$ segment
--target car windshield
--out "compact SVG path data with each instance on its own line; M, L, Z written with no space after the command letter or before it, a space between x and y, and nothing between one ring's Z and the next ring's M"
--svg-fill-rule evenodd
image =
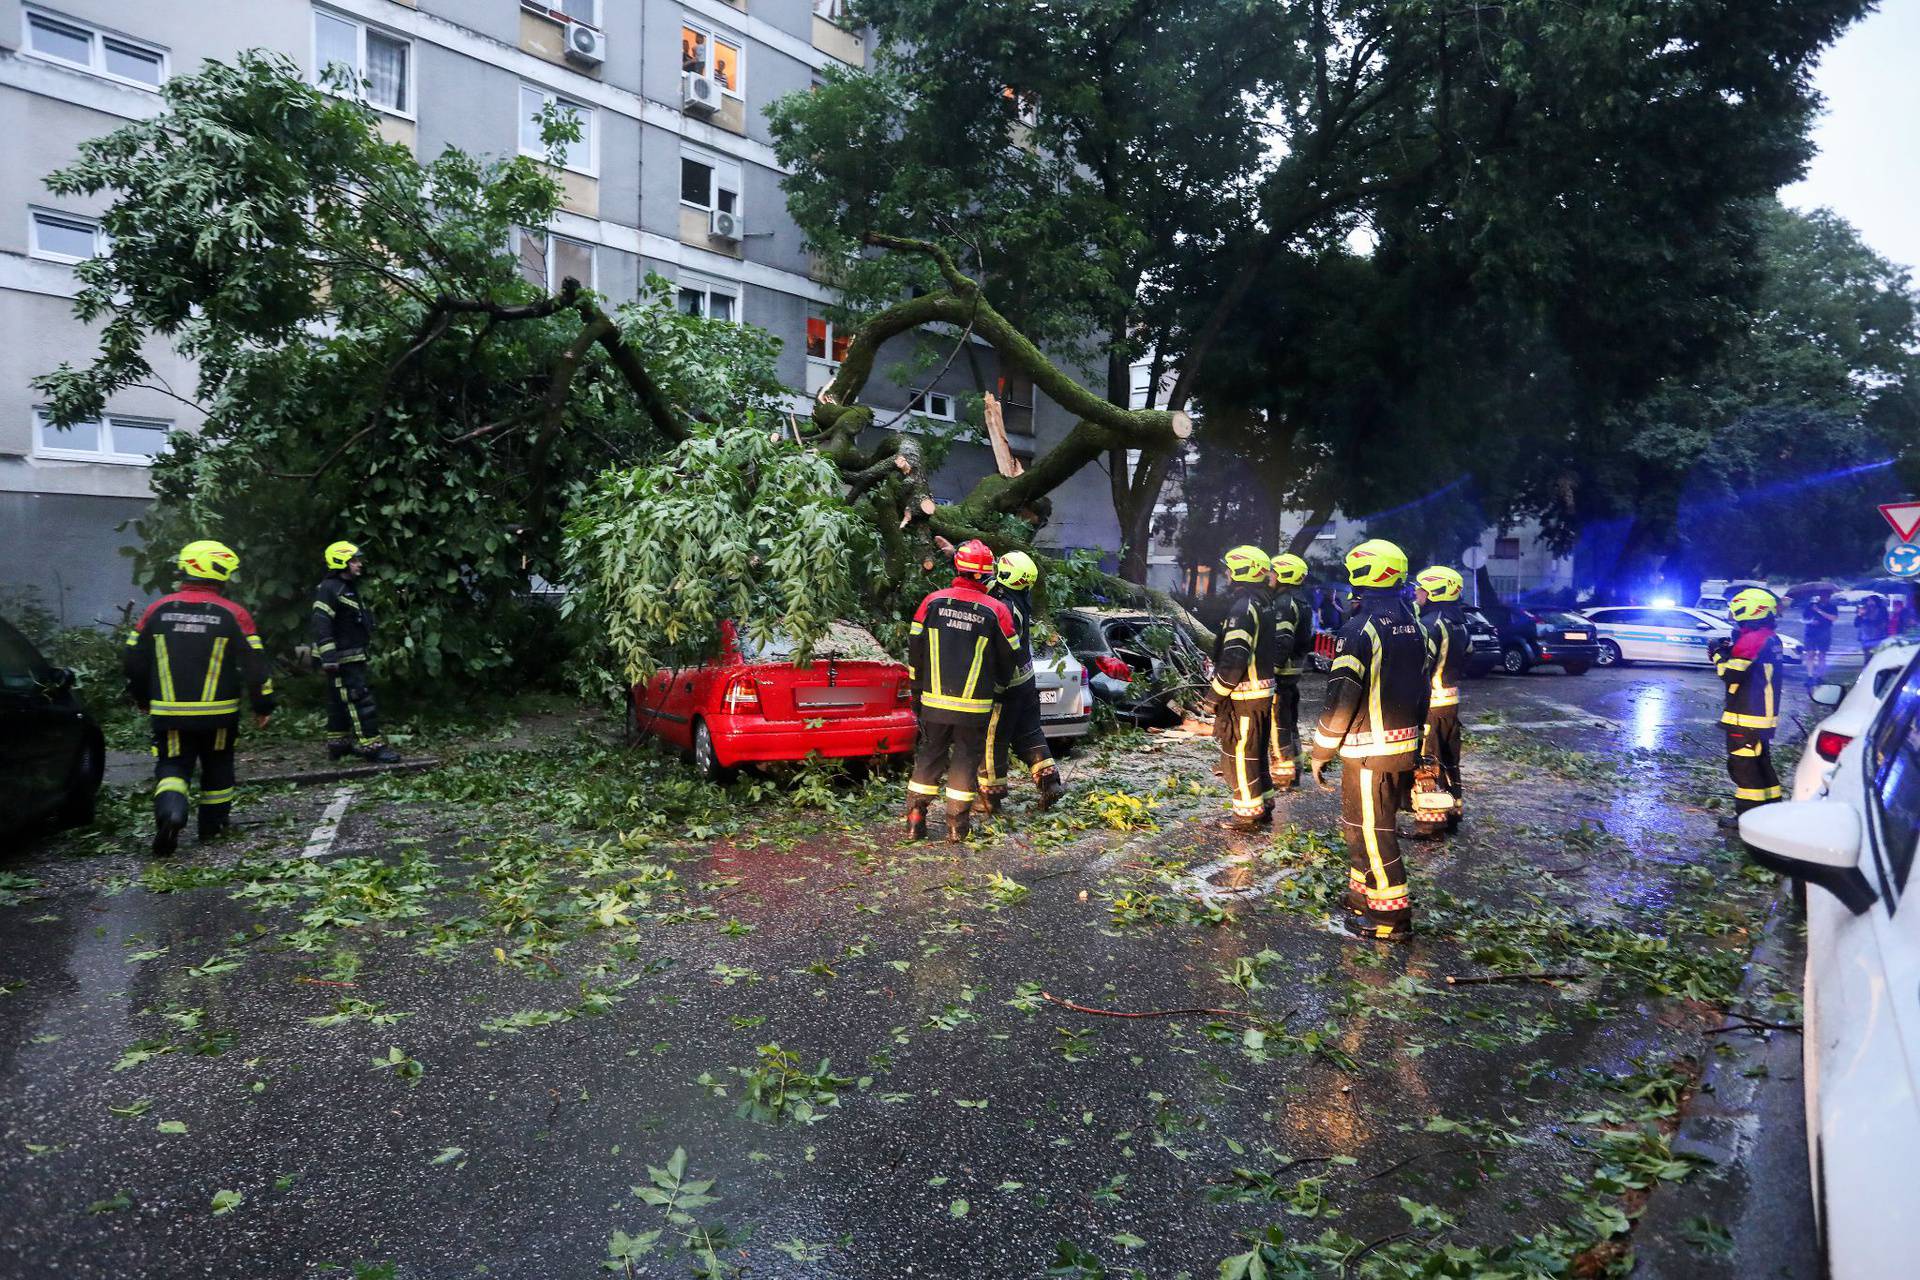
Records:
M1081 652L1106 652L1106 643L1097 622L1083 614L1063 611L1054 618L1058 628L1069 647Z
M844 622L830 623L825 634L816 641L810 654L813 660L837 659L885 662L892 658L874 637L863 628ZM751 662L782 662L794 658L798 649L792 637L779 632L762 641L756 641L743 627L736 637L743 661Z
M1871 789L1880 817L1881 843L1896 887L1903 890L1920 835L1920 658L1907 665L1899 687L1885 705L1871 732Z

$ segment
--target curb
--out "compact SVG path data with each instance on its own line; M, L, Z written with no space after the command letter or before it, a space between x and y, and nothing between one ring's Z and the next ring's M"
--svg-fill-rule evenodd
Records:
M384 764L369 764L308 771L289 771L248 776L242 780L249 785L290 783L296 785L311 785L340 781L347 781L389 774L423 771L439 767L441 760L432 756Z

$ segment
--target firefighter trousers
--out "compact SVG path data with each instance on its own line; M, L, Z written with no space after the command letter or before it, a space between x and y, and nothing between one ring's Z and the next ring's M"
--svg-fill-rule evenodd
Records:
M235 790L235 728L162 728L154 727L155 786L154 809L156 822L182 829L187 820L192 779L198 765L200 780L198 831L204 837L226 830Z
M1460 770L1462 734L1457 705L1431 709L1427 720L1424 756L1438 767L1440 786L1455 798L1457 814L1463 795Z
M1341 805L1343 830L1349 853L1349 882L1346 900L1349 910L1362 914L1369 925L1404 928L1411 923L1410 892L1397 834L1396 816L1412 780L1412 770L1385 772L1365 767L1357 760L1344 760L1341 767Z
M973 801L976 794L976 781L983 768L988 718L980 717L960 723L920 720L912 774L908 786L910 797L923 807L943 794L948 801L962 803Z
M1296 782L1300 749L1299 718L1300 691L1298 677L1281 676L1276 678L1271 716L1269 769L1272 782L1277 787L1291 787Z
M384 745L380 736L378 711L364 662L342 664L327 679L328 730L330 739L338 745L356 744L363 747L376 747Z
M1763 804L1783 799L1783 788L1770 756L1771 731L1726 727L1726 736L1728 773L1734 785L1735 811L1741 813Z
M1036 681L1028 680L1007 690L996 703L987 723L979 788L984 791L1003 791L1010 783L1009 758L1016 756L1028 766L1029 772L1036 775L1053 766L1053 758L1043 730L1039 693Z
M1222 751L1220 772L1228 787L1232 812L1236 818L1257 817L1265 810L1273 788L1269 762L1270 744L1269 739L1273 698L1262 697L1257 699L1222 699L1216 711L1215 735Z

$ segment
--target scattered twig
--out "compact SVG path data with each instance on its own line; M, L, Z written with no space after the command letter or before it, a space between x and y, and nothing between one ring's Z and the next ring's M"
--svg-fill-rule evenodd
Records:
M1484 1155L1489 1153L1483 1149L1469 1146L1439 1148L1415 1154L1370 1174L1364 1175L1361 1180L1366 1181L1376 1180L1419 1160L1436 1156L1456 1154Z
M1730 1024L1709 1030L1705 1034L1714 1035L1740 1031L1751 1031L1767 1030L1803 1033L1803 1025L1799 1023L1781 1023L1754 1019L1740 1014L1730 1013L1725 1016L1730 1020Z
M1412 1230L1403 1230L1379 1238L1366 1244L1343 1262L1343 1275L1350 1275L1359 1262L1375 1250L1398 1239L1414 1234Z
M1590 975L1582 972L1535 972L1531 973L1480 975L1469 976L1447 975L1445 980L1448 985L1470 985L1538 981L1548 982L1581 980Z
M1241 1018L1256 1022L1273 1021L1283 1022L1292 1016L1293 1010L1274 1019L1264 1015L1223 1008L1202 1007L1132 1012L1111 1010L1088 1006L1058 997L1044 990L1040 992L1042 998L1056 1005L1084 1014L1129 1019L1136 1019L1198 1015L1202 1014Z
M357 983L349 981L320 979L302 975L295 977L294 982L303 984L349 988L357 988Z

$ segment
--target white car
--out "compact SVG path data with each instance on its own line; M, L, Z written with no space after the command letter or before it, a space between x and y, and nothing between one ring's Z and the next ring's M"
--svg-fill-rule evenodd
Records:
M1708 647L1717 640L1731 641L1733 630L1732 622L1702 609L1673 606L1604 606L1583 608L1582 614L1594 623L1599 643L1599 666L1610 667L1630 662L1712 665ZM1804 658L1801 642L1791 636L1779 636L1786 662L1799 663Z
M1794 800L1759 806L1740 817L1740 833L1755 861L1806 884L1807 966L1804 993L1804 1085L1811 1179L1826 1273L1836 1280L1866 1280L1915 1274L1913 1247L1895 1225L1909 1220L1915 1203L1911 1163L1920 1146L1920 882L1912 877L1920 835L1920 653L1906 646L1906 663L1891 670L1880 695L1872 666L1839 710L1876 703L1865 725L1832 717L1816 730L1846 737L1813 797L1804 799L1797 775Z
M1051 744L1069 743L1087 736L1091 733L1093 697L1087 669L1062 645L1046 646L1036 640L1034 657L1035 681L1040 700L1043 732Z
M1812 729L1795 771L1790 792L1793 800L1809 800L1822 796L1844 746L1866 732L1895 679L1920 649L1920 641L1889 641L1876 649L1849 689L1836 683L1818 685L1809 696L1817 705L1835 708L1830 715Z

